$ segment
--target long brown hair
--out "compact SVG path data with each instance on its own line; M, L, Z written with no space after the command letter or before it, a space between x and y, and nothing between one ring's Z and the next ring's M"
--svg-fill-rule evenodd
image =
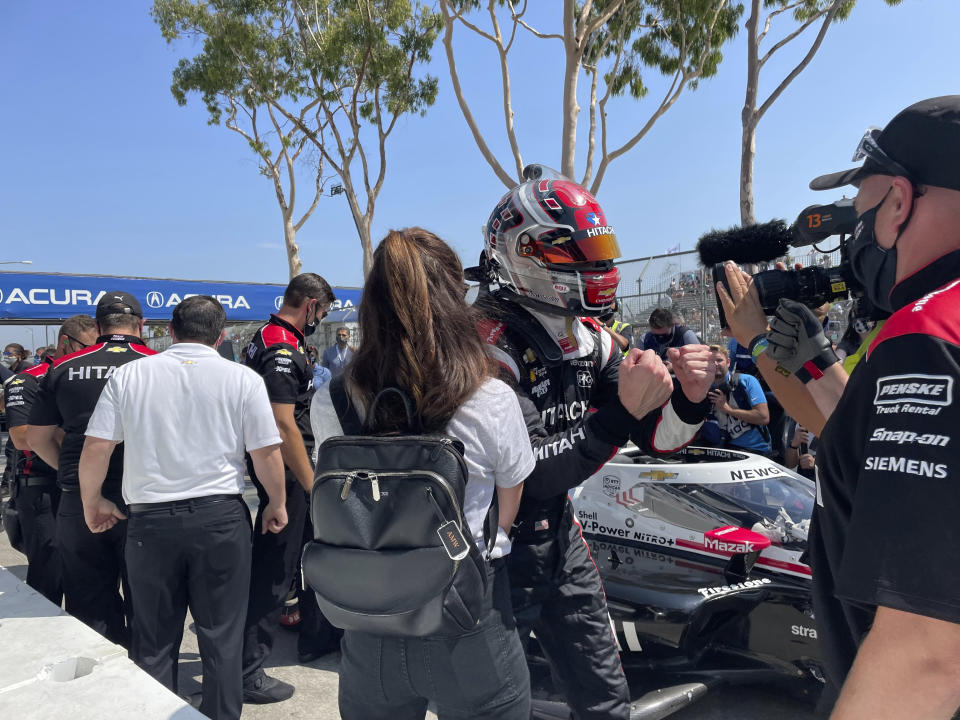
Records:
M490 374L490 361L483 341L476 329L477 314L466 302L462 265L456 253L435 234L418 227L401 230L391 230L376 249L359 308L360 345L348 369L347 381L350 389L368 409L375 394L384 387L398 387L408 394L426 432L442 431L458 408L473 394ZM396 403L378 409L376 420L379 430L394 430L402 427L402 414Z

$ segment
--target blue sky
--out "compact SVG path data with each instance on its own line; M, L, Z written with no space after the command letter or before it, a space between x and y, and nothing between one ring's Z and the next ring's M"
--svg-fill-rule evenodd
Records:
M255 157L235 133L209 124L199 97L181 109L169 93L172 68L194 48L188 43L167 45L149 16L149 3L119 0L84 3L58 1L42 3L5 3L0 13L0 71L5 102L0 116L6 168L0 180L0 261L30 259L33 271L89 273L284 283L287 276L280 215L271 184L257 172ZM921 98L960 91L955 47L960 8L958 0L908 0L891 9L880 0L860 0L850 20L832 28L817 58L764 118L758 132L755 189L758 220L795 216L804 206L833 199L806 189L812 176L849 166L852 151L867 125L883 125L896 111ZM738 168L746 50L743 35L725 47L720 73L680 99L633 151L613 163L597 196L617 231L624 257L658 253L678 243L688 250L705 230L738 223ZM446 238L469 264L479 255L481 226L504 189L476 150L453 96L442 47L438 42L429 71L440 78L440 96L427 116L402 119L389 149L387 182L377 205L373 237L381 237L388 228L422 224ZM514 62L514 105L524 161L558 166L562 56L558 44L525 37ZM298 236L305 269L321 273L335 285L359 285L362 281L359 243L344 199L326 197ZM510 167L498 96L496 56L476 42L458 47L462 83L491 145ZM612 121L622 138L652 110L650 101L620 100L612 108ZM799 47L781 52L766 74L761 94L798 59ZM542 26L558 0L536 0ZM23 331L7 327L4 336L28 338ZM658 80L650 96L663 92Z

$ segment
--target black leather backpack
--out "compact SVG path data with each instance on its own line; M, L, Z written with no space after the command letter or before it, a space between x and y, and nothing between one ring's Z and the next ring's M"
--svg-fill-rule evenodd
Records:
M306 581L315 592L320 610L333 625L343 629L397 636L462 635L475 629L481 618L488 570L464 517L463 502L468 473L461 442L449 436L422 434L406 394L395 388L385 388L374 399L366 418L375 418L378 404L389 394L398 394L405 407L409 434L378 435L375 427L361 423L339 377L329 387L345 435L326 439L320 446L310 507L315 539L304 547L302 566ZM483 534L491 549L496 537L496 493Z

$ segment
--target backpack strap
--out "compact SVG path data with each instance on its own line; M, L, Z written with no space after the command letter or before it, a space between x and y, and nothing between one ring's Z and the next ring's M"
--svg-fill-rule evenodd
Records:
M350 399L345 387L342 375L330 381L329 388L332 403L342 427L344 434L349 435L360 435L364 433L364 424L360 419L356 409Z

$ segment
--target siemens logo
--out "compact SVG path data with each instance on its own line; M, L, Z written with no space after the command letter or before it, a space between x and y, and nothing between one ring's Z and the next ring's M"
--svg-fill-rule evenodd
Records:
M905 402L938 406L949 406L952 402L953 377L946 375L934 375L914 374L912 375L897 375L878 378L876 384L875 405L895 404Z
M936 463L892 456L871 456L866 459L864 469L869 470L901 473L930 478L943 479L949 477L949 470L947 465L943 463Z

